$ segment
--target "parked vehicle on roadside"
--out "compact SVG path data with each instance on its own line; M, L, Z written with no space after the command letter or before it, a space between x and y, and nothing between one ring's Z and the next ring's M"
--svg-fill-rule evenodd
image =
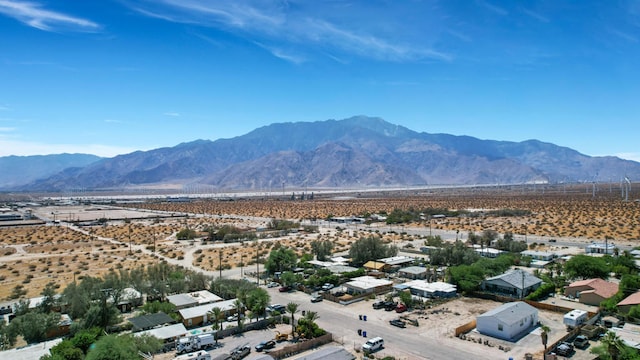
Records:
M206 351L203 350L196 352L182 355L175 357L174 360L212 360L212 359L211 355Z
M401 313L407 311L407 306L404 304L398 304L395 309L395 310L397 313Z
M263 341L259 343L259 344L255 346L255 350L258 352L260 352L267 349L271 349L275 347L276 343L272 340L267 340L269 341Z
M384 303L384 307L385 311L391 311L395 310L398 304L399 303L391 301L387 301Z
M272 288L280 286L280 284L276 282L271 282L267 284L267 288Z
M587 337L583 335L579 335L574 339L573 344L576 348L583 349L584 349L589 346L589 341Z
M179 339L176 345L176 349L178 354L192 352L199 350L211 348L215 345L215 341L214 337L212 333L208 333L206 334L202 334L190 336L186 336Z
M241 346L232 351L231 356L233 360L238 360L242 359L250 354L251 350L250 351L250 347L245 345L246 346Z
M376 337L368 340L362 346L362 348L363 352L368 353L374 352L383 348L384 346L384 340L380 337Z
M406 327L406 323L403 321L399 319L394 319L389 321L390 324L397 327L404 328Z
M573 353L574 349L574 347L571 343L565 342L563 342L556 346L555 353L558 355L564 356L568 356Z
M315 294L314 296L313 294L310 300L312 303L319 302L323 301L323 297L319 294Z
M372 305L373 309L381 309L385 307L385 302L382 300L376 300Z

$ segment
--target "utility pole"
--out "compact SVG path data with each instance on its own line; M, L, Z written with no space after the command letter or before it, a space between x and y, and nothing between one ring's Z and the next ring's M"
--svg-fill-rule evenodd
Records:
M256 276L257 280L256 284L259 285L259 277L260 279L259 270L259 248L257 242L256 244Z
M222 248L220 248L219 253L219 277L221 280L222 276Z

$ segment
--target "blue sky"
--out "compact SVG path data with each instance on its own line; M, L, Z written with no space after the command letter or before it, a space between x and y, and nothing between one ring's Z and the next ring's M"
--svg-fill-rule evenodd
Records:
M640 1L594 1L374 0L352 1L330 0L223 0L0 0L0 156L79 152L106 156L167 146L198 139L231 138L275 122L315 121L363 115L376 116L419 132L468 135L484 139L515 141L535 139L569 147L591 156L612 155L640 161Z

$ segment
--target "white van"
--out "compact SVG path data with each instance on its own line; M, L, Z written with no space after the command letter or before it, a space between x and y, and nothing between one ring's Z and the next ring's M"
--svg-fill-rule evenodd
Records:
M362 346L362 350L365 352L373 352L378 350L384 347L384 340L380 337L370 338L366 343L365 342Z

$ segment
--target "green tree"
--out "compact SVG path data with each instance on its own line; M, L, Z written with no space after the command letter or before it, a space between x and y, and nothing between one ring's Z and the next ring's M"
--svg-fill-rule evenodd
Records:
M361 238L353 243L349 251L349 256L354 264L361 265L368 261L390 257L397 255L398 249L396 246L384 244L381 238L376 236L370 236L372 237Z
M97 328L85 329L81 330L74 335L70 340L73 346L81 350L85 354L87 353L91 345L95 343L101 333L101 329L96 327Z
M140 336L133 336L131 337L138 351L147 354L154 354L160 351L163 347L163 342L159 339L154 336L149 335L145 334Z
M551 329L547 326L546 325L542 325L540 326L541 330L541 340L544 347L544 353L546 353L547 346L548 340L548 335Z
M67 304L67 312L72 319L77 319L83 317L86 313L89 307L90 301L90 294L88 293L74 282L68 285L64 290L62 294L62 301Z
M71 340L63 340L63 341L51 348L50 351L51 357L47 358L48 357L41 358L40 360L46 359L53 360L61 359L62 360L80 360L84 359L85 355L83 351L79 348L74 345Z
M402 291L398 293L398 296L401 302L407 306L408 308L412 308L413 306L413 297L412 297L410 292L406 291Z
M295 336L295 315L298 311L299 304L293 302L289 302L286 307L287 312L291 314L292 335L293 336Z
M56 305L57 302L56 297L56 286L55 282L51 281L52 282L47 283L45 287L41 292L42 300L38 307L41 312L46 313L51 312Z
M171 316L171 315L176 313L176 306L169 302L154 301L145 303L142 307L142 314L154 314L160 312L164 313Z
M297 258L296 254L294 250L288 247L281 246L271 251L267 260L264 265L265 269L269 274L273 274L276 272L291 271L295 266L297 262Z
M313 253L319 261L324 261L331 255L334 245L330 240L315 240L311 242L311 248Z
M60 313L50 313L30 312L15 318L11 323L10 326L16 326L16 330L21 334L27 343L35 343L44 341L46 338L46 332L56 326L60 320Z
M0 350L6 350L14 346L16 342L18 334L19 333L17 327L8 325L5 321L0 321Z
M176 238L179 240L189 240L194 239L197 235L195 231L191 229L187 228L181 230L176 234Z
M89 351L85 359L86 360L139 360L138 350L134 341L133 340L131 335L124 335L120 336L114 335L107 335L102 337L95 343L95 347Z
M575 255L565 263L565 273L570 278L580 278L584 279L597 278L607 279L609 274L609 266L603 258L599 257L593 257L585 255Z
M247 306L256 317L256 320L260 314L266 315L265 309L268 305L270 301L270 297L268 293L265 289L261 288L257 288L250 291L247 296Z
M212 310L207 313L208 317L212 322L213 320L213 330L215 330L214 335L216 343L217 345L218 337L218 331L222 329L220 329L221 322L223 319L224 314L223 316L222 310L218 307L213 307Z

